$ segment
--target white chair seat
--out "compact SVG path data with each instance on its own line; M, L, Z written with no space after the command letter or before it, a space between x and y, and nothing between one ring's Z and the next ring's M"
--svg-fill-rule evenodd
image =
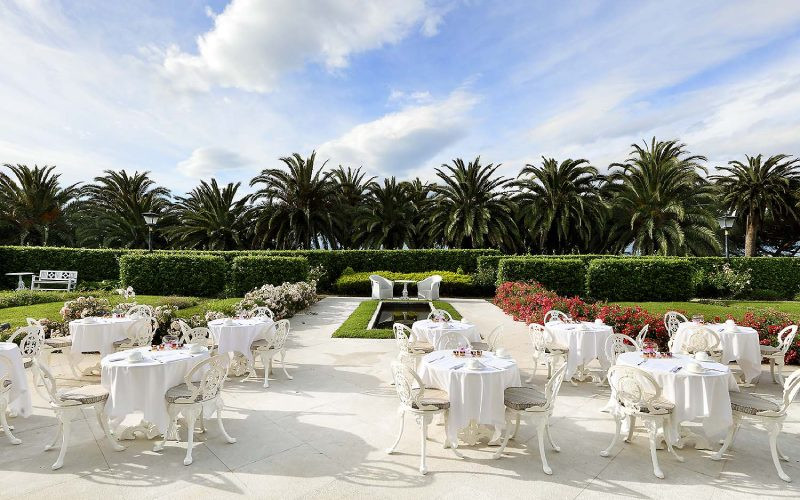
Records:
M779 405L766 399L744 392L730 392L730 397L732 410L737 412L755 415L759 412L764 411L779 411Z
M260 339L251 343L251 349L255 350L256 349L264 349L268 348L270 349L274 349L274 346L270 345L269 341L265 339Z
M546 405L547 401L546 395L540 391L536 389L528 387L510 387L505 389L504 394L504 403L506 407L518 410L525 410L534 407L542 407Z
M183 403L184 404L196 403L202 401L202 394L198 393L193 402L186 399L190 398L192 394L185 383L182 383L169 389L165 394L166 400L170 403L179 404ZM200 388L200 382L193 382L193 386L196 388ZM178 401L178 399L182 399L182 401Z
M545 345L546 352L553 353L563 354L569 352L569 348L564 345L553 343Z
M776 353L780 352L780 348L770 345L761 345L760 348L762 355L773 355Z
M671 413L675 407L674 403L662 397L654 398L652 396L648 395L642 399L651 399L650 404L655 412L655 414ZM643 407L638 410L642 413L650 413L650 409L647 407Z
M449 395L444 391L436 389L427 389L426 387L423 398L419 401L422 406L432 406L438 409L449 409L450 407ZM419 389L415 389L415 394L419 393ZM413 404L412 407L417 408L417 404Z
M44 344L51 348L56 349L68 347L72 347L72 338L68 336L64 337L52 337L44 340Z
M434 346L427 342L418 341L410 344L410 349L419 353L423 353L425 354L430 353L434 351Z
M58 392L58 397L64 401L74 401L83 404L91 404L101 402L109 398L109 392L99 384L94 384L81 387L73 388L66 388Z

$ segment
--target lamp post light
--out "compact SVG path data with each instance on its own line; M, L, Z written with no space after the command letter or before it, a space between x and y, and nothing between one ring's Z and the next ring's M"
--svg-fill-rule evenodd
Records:
M724 230L725 240L725 257L729 258L728 241L729 229L733 227L736 219L735 212L729 214L725 214L717 218L720 228Z
M152 252L152 234L154 226L156 225L158 221L160 216L158 213L150 212L146 212L142 214L142 215L146 224L148 227L148 250Z

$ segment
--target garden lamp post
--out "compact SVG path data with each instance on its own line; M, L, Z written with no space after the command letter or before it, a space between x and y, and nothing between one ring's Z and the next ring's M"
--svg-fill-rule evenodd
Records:
M157 224L159 217L159 213L150 212L146 212L142 214L142 215L148 228L148 250L152 252L152 234L154 226Z
M725 257L729 258L728 241L729 229L733 227L736 219L735 212L729 214L725 214L717 218L720 228L724 230L725 244Z

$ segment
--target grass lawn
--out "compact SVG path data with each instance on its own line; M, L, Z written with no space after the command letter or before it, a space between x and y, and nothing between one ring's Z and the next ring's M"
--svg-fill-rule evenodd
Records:
M729 314L739 318L749 311L756 312L771 309L787 313L796 321L800 321L800 301L720 301L714 304L707 304L696 302L616 302L622 306L638 306L655 314L662 315L668 311L672 310L683 312L688 316L695 314L702 314L708 319L718 316L724 319Z
M390 339L394 337L392 329L374 329L368 330L367 327L380 301L378 300L366 300L359 305L334 333L332 337L339 338L361 338L384 339ZM450 303L442 301L433 301L434 307L448 311L454 319L460 320L461 316Z

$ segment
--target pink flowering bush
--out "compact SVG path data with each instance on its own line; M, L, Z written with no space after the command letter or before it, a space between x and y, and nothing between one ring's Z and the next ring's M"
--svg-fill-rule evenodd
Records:
M90 296L88 297L79 297L76 299L65 302L60 311L63 320L66 322L87 317L95 317L108 316L112 310L108 300L104 298L97 298Z

